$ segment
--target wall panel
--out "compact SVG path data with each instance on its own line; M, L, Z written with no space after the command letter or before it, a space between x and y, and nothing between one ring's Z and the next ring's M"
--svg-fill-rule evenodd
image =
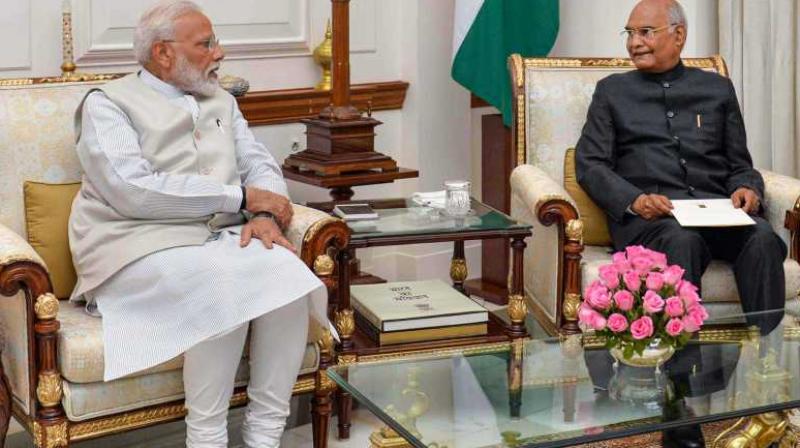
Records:
M31 0L15 0L11 2L3 2L0 12L0 71L26 69L31 67L30 37L31 33Z
M310 23L308 11L308 0L227 0L223 2L208 0L199 0L198 3L214 21L216 35L224 45L227 59L246 59L310 54ZM137 20L143 11L158 0L136 2L121 2L113 0L74 1L75 54L77 63L84 67L134 64L134 58L132 49L133 31Z

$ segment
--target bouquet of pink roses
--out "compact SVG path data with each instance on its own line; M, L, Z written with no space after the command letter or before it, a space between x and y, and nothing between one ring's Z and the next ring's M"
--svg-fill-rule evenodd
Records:
M677 349L686 344L694 332L698 331L708 317L706 309L702 306L697 287L683 278L684 270L676 265L668 265L666 255L640 246L628 246L624 252L618 252L613 255L613 263L599 267L599 278L585 288L583 300L579 312L579 320L582 324L595 330L598 335L606 337L607 348L619 347L626 359L632 357L634 353L641 355L645 348L656 339L663 346L670 345Z

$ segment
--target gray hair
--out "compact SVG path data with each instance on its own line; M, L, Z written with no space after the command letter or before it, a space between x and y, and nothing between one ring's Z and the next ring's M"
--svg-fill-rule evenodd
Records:
M175 35L174 22L181 16L194 12L202 13L202 9L192 1L184 0L164 0L144 12L141 17L134 32L133 48L136 59L142 66L150 62L152 45L157 41L173 39Z
M668 12L669 22L671 24L679 24L684 26L684 28L688 28L688 22L686 16L685 11L681 3L675 0L669 8Z

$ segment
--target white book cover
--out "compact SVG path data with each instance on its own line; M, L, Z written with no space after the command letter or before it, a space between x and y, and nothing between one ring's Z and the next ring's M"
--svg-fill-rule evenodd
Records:
M672 214L682 227L727 227L755 225L755 221L743 210L739 208L734 208L731 199L720 199L682 200L671 200L673 207Z
M430 328L488 322L488 311L441 280L427 280L407 282L393 282L381 284L351 286L351 306L375 326L385 332L425 328Z

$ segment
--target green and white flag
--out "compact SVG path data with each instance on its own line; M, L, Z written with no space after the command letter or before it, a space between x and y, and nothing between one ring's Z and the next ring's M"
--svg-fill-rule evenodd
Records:
M502 112L505 124L509 125L511 121L511 90L507 64L508 55L519 53L525 56L547 56L554 43L559 29L559 0L456 0L455 7L452 77L460 84Z

